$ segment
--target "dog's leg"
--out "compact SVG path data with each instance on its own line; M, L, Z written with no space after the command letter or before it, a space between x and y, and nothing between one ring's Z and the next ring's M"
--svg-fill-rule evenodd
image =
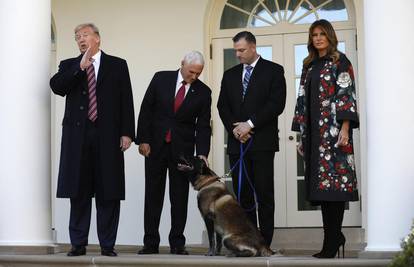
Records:
M220 255L222 247L222 235L217 232L216 233L216 255Z
M211 219L207 216L205 216L204 219L207 230L209 242L209 249L207 254L205 255L208 256L215 256L216 254L215 248L216 246L214 236L214 223L212 219Z
M251 257L256 255L258 253L253 248L243 245L240 244L240 240L233 237L228 237L230 238L225 238L223 244L224 242L225 247L231 251L231 254L230 254L226 256L246 257Z

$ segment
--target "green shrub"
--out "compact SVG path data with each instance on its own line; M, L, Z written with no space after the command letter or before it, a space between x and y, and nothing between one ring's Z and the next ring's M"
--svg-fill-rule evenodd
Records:
M397 254L394 258L390 265L390 267L413 267L414 265L414 222L410 233L410 234L407 235L401 243L402 251Z

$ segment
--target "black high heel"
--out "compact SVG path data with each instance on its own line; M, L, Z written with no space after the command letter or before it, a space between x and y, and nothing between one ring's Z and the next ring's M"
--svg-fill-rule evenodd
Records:
M342 246L342 258L345 258L344 251L345 253L345 243L344 243L340 245L338 249L337 256L338 254L338 258L340 258L340 249Z
M342 246L342 258L344 258L345 246L346 240L343 234L341 233L338 240L334 241L337 243L335 244L328 244L326 250L321 252L319 258L335 258L335 257L337 254L339 259L340 257L340 249Z
M326 249L327 241L326 242L326 237L324 237L323 244L321 251L318 252L312 255L312 257L316 258L320 258L322 254Z

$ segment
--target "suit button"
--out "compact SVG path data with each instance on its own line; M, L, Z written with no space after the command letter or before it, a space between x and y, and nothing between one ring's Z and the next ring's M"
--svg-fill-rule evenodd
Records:
M80 110L84 110L84 106L80 106L79 108Z
M78 120L76 123L76 126L80 126L80 122Z
M83 95L86 95L87 93L86 89L85 91L84 89L82 92Z

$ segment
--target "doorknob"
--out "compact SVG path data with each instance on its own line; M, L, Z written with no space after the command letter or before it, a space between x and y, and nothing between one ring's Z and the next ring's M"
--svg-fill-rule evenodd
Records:
M294 137L292 136L290 136L288 137L290 141L294 140Z

